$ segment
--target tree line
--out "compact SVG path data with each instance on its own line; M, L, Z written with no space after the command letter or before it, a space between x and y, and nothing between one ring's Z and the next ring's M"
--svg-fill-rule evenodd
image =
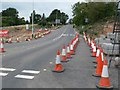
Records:
M95 2L81 3L78 2L74 4L72 8L73 10L73 18L72 20L75 25L80 26L80 25L93 24L96 22L98 22L98 21L106 19L108 17L110 17L114 15L115 13L115 9L116 5L115 2L106 2L108 3L104 2Z
M37 13L36 12L34 9L32 13L31 12L29 19L30 17L30 20L26 20L26 22L24 17L20 18L19 13L17 10L18 9L12 8L7 8L6 10L2 10L2 12L0 12L0 16L2 17L2 25L0 25L1 26L8 26L21 25L28 24L32 24L32 16L33 14L33 23L36 24L43 26L55 24L56 19L60 21L59 24L65 24L69 17L68 16L66 13L59 11L61 10L56 9L55 8L47 18L44 13L41 15Z

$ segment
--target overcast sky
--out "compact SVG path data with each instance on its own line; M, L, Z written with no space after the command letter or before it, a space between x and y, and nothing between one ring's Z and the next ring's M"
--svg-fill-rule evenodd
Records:
M40 0L2 0L2 9L1 7L0 11L5 10L5 9L10 7L15 8L18 10L20 18L21 17L25 17L25 20L29 20L29 17L33 9L33 6L35 11L37 11L35 12L42 15L44 12L47 18L49 15L52 11L52 10L57 9L62 10L60 11L64 12L69 15L70 19L72 16L72 5L73 5L79 1L81 2L85 0L58 0L60 1L56 0L42 0L42 1ZM34 1L34 3L32 2Z

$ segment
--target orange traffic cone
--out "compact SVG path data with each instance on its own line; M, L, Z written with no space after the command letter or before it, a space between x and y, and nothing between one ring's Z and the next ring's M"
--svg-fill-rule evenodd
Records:
M4 41L1 37L0 43L3 43L4 45Z
M91 41L89 37L88 40L88 46L91 47Z
M39 36L35 35L35 39L38 39L38 37Z
M8 43L12 43L12 39L10 38L9 37Z
M3 42L1 40L0 45L1 43L0 52L3 52L1 53L5 52Z
M16 40L16 42L18 42L19 44L20 41L18 37Z
M62 51L61 62L67 62L68 60L66 56L66 53L65 44L62 49Z
M102 57L103 53L101 48L100 53L98 58L98 62L96 67L95 72L93 75L93 76L100 77L102 72L103 64L103 60L102 62L103 58L103 55Z
M106 89L112 89L113 87L113 85L112 87L110 83L108 69L107 60L105 58L103 67L101 77L98 84L97 83L96 87Z
M93 40L91 40L91 49L90 47L91 52L93 52L94 46Z
M93 63L97 63L99 58L100 50L99 48L97 49L96 58L93 62Z
M74 46L74 50L76 48L79 41L78 37L78 33L77 35L76 33L75 39L74 43L75 42Z
M28 41L31 41L32 40L29 36L28 39Z
M73 38L73 44L72 42L73 46L74 51L75 50L76 38Z
M87 36L85 32L83 32L83 37L85 42L87 42Z
M60 50L57 50L56 60L54 68L52 71L54 72L58 72L59 73L64 71L65 70L62 66L60 58Z
M92 54L91 56L94 57L96 56L96 46L94 44Z
M67 58L71 58L70 50L69 43L67 46L67 56L66 54Z
M41 34L40 35L39 33L38 38L41 38Z
M28 41L28 38L25 38L25 41Z
M76 35L77 43L78 45L79 39L79 34Z
M73 39L70 44L70 54L73 55L74 55L73 43Z

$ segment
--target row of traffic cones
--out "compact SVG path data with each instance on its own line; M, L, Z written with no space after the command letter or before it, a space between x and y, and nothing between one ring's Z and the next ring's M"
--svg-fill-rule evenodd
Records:
M46 35L50 34L51 32L51 30L44 30L44 32L41 32L42 34L35 35L35 39L37 39L45 36Z
M2 38L1 37L0 44L0 53L6 52L5 51L4 46L4 42ZM33 39L29 37L24 40L26 41L31 41ZM8 39L7 43L12 43L13 42L11 37L10 39L9 37L9 41ZM45 36L46 35L48 34L52 31L48 30L45 32ZM20 41L20 40L17 36L16 41L18 44ZM38 38L43 37L40 35L37 37L35 38Z
M103 52L101 48L100 49L99 56L96 57L98 57L97 61L97 65L95 70L95 74L92 75L95 76L100 77L100 79L97 85L96 86L96 87L106 89L112 89L113 87L110 82L109 75L108 67L108 63L106 57L103 56Z
M95 73L93 73L93 76L98 77L100 77L100 79L97 85L96 86L97 88L104 89L112 89L113 87L110 82L109 75L108 67L108 63L106 57L104 57L103 51L101 47L99 46L101 45L96 46L96 42L95 44L94 40L92 40L88 37L87 36L85 32L83 32L83 37L85 41L88 45L89 46L92 53L92 55L90 56L97 58L92 62L95 63L96 63Z
M37 39L43 37L45 37L43 36L51 33L51 31L49 30L44 30L46 31L42 34L35 35L35 39ZM25 37L25 41L31 41L33 39L31 37L27 37L26 39ZM10 43L10 45L13 41L12 38L9 38L7 42L5 43ZM19 43L20 42L20 38L18 36L15 41L15 42Z
M79 40L78 37L78 33L76 33L76 36L71 40L70 44L66 45L68 46L66 48L65 45L63 45L62 50L62 54L60 54L60 50L58 48L57 52L55 65L52 71L54 72L58 72L59 73L64 71L65 70L62 65L61 62L68 62L71 57L71 55L74 55L75 53L75 49L77 46ZM66 50L67 48L67 52Z

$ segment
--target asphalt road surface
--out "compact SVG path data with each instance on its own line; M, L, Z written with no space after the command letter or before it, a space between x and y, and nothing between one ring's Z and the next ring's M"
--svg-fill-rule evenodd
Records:
M64 68L65 68L65 72L61 73L57 73L50 71L53 69L56 55L56 50L59 49L61 50L63 44L68 44L70 40L74 37L75 33L75 31L72 27L71 25L66 25L55 31L53 31L48 35L42 38L28 42L15 43L9 44L5 44L4 46L6 51L2 56L2 70L0 70L1 73L2 71L2 87L5 88L96 88L96 83L98 82L99 78L93 77L92 74L95 70L93 66L94 64L91 62L96 58L91 57L89 48L85 42L83 41L82 36L79 37L80 41L77 47L75 54L70 61L66 63L62 63ZM113 66L111 66L110 71L110 78L112 85L116 88L118 88L118 70Z

